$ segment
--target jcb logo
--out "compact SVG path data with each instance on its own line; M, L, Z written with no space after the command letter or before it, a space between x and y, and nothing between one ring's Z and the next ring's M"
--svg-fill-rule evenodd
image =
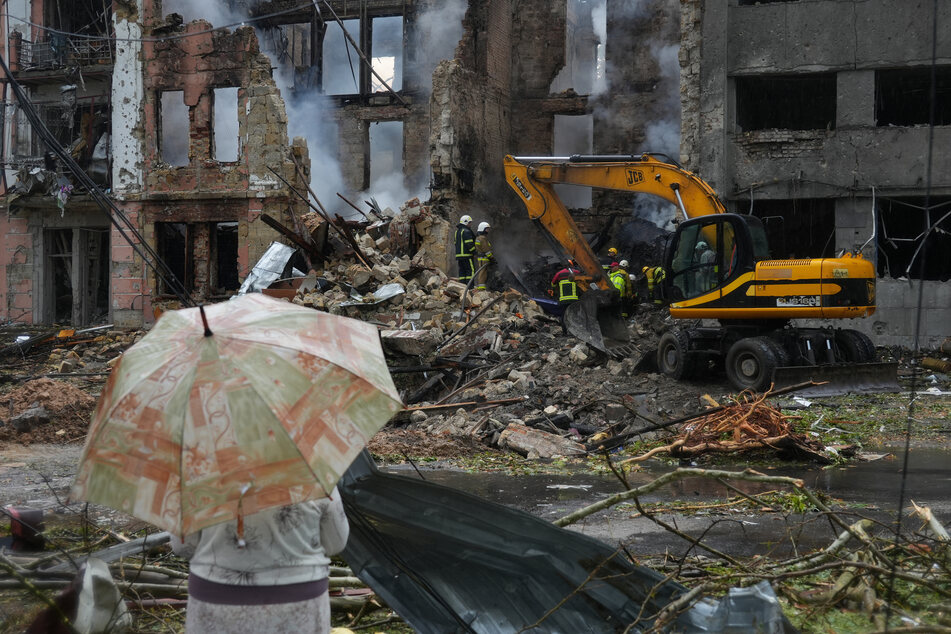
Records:
M634 185L640 183L644 181L644 177L642 171L631 169L627 169L627 185Z

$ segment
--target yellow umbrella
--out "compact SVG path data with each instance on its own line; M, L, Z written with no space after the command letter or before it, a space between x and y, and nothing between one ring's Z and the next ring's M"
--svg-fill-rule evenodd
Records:
M385 424L402 405L387 368L376 328L365 322L324 313L254 293L207 307L166 312L144 338L125 352L112 373L97 406L70 498L107 505L181 536L242 515L326 496L371 436Z

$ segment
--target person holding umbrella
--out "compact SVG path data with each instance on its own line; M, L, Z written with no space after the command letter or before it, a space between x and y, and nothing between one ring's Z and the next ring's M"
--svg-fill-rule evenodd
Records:
M188 536L184 541L172 537L172 551L190 561L188 586L189 600L186 615L186 633L225 632L232 634L270 632L292 632L324 634L330 631L331 613L328 589L330 556L344 550L349 532L349 526L336 487L330 497L264 511L244 518L242 527L235 521L215 525ZM239 528L243 528L244 537L240 537Z
M186 622L186 632L329 632L329 600L326 590L330 554L340 551L347 541L348 527L335 485L369 439L403 406L387 367L377 329L372 324L329 314L253 293L216 305L165 312L149 333L122 355L101 395L69 498L108 506L170 531L176 548L191 559L190 600Z

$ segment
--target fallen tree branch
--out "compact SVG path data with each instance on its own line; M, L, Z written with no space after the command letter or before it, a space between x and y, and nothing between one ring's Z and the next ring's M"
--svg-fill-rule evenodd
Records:
M649 493L669 483L689 477L718 478L789 485L799 489L804 489L804 484L801 479L782 476L770 476L748 469L741 472L734 472L722 470L711 470L695 468L680 468L662 476L640 487L622 492L576 511L553 522L557 526L563 527L574 523L592 514L620 503Z

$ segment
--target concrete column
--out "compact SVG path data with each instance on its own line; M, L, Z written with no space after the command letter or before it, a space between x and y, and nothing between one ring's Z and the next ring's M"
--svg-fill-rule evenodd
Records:
M729 13L728 0L708 0L704 5L702 37L701 86L700 126L701 132L699 166L701 176L718 191L724 191L732 181L727 136L729 111L727 107L729 82L728 71L728 21Z
M112 142L113 164L112 187L117 194L141 192L143 184L144 141L143 136L144 72L142 58L142 26L123 12L116 12L113 16L117 40L112 85ZM137 0L137 15L143 15L143 0Z
M851 71L838 71L837 78L836 129L845 129L851 127L866 127L875 125L875 70L853 70Z

